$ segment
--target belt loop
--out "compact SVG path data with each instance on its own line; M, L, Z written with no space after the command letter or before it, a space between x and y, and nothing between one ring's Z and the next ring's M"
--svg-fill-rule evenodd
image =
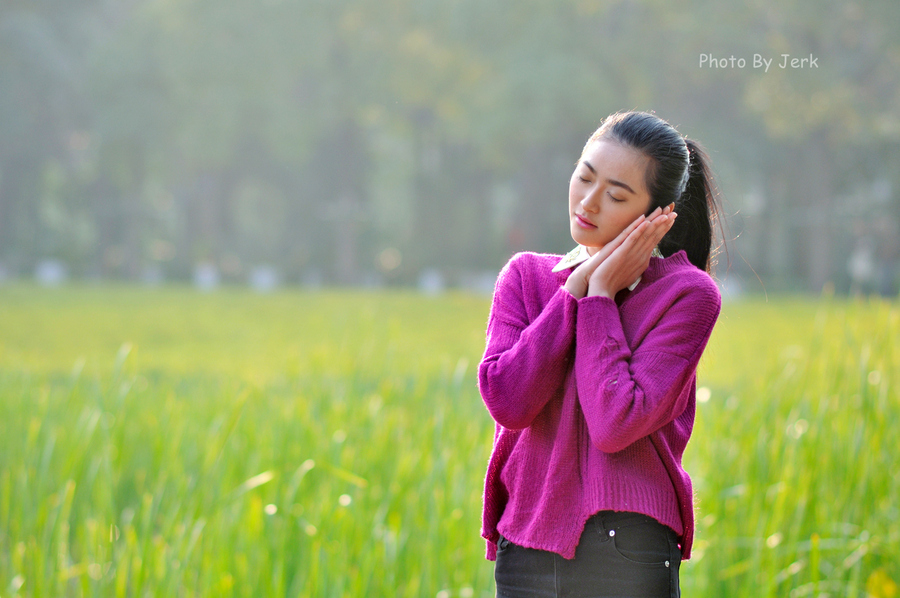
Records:
M596 531L600 537L601 542L607 542L610 538L608 527L605 515L605 512L601 511L596 514L593 518Z

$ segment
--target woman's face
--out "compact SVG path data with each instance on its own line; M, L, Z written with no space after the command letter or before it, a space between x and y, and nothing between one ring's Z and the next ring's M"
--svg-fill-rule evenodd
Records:
M571 235L576 242L587 247L592 255L600 248L611 241L635 219L649 210L650 197L645 185L645 173L649 160L643 153L613 141L601 139L590 143L579 161L571 178L569 189L569 210Z

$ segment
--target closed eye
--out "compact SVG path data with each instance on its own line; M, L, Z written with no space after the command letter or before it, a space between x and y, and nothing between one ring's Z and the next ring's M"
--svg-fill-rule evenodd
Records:
M614 196L610 193L608 193L609 196L613 201L621 203L622 202L626 201L625 199L621 199Z

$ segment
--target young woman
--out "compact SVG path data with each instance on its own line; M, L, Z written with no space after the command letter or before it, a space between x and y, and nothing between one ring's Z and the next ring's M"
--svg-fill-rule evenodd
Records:
M530 253L516 254L503 269L497 281L488 323L486 349L479 367L479 391L496 424L493 449L486 475L482 535L487 541L487 558L495 561L496 596L679 596L679 564L690 556L694 526L691 482L680 461L694 422L696 367L720 311L720 293L708 274L717 208L706 158L698 146L655 115L633 112L610 115L588 141L569 183L570 232L578 247L566 256Z

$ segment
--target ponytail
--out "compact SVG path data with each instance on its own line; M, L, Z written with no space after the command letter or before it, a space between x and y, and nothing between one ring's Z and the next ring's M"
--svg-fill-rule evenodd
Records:
M720 211L715 184L709 168L709 157L696 141L684 138L689 156L688 176L684 190L675 202L675 212L679 215L672 228L661 241L659 245L660 252L667 257L681 250L685 251L690 262L699 268L708 272L712 272L715 262L714 239L714 227L719 221Z

